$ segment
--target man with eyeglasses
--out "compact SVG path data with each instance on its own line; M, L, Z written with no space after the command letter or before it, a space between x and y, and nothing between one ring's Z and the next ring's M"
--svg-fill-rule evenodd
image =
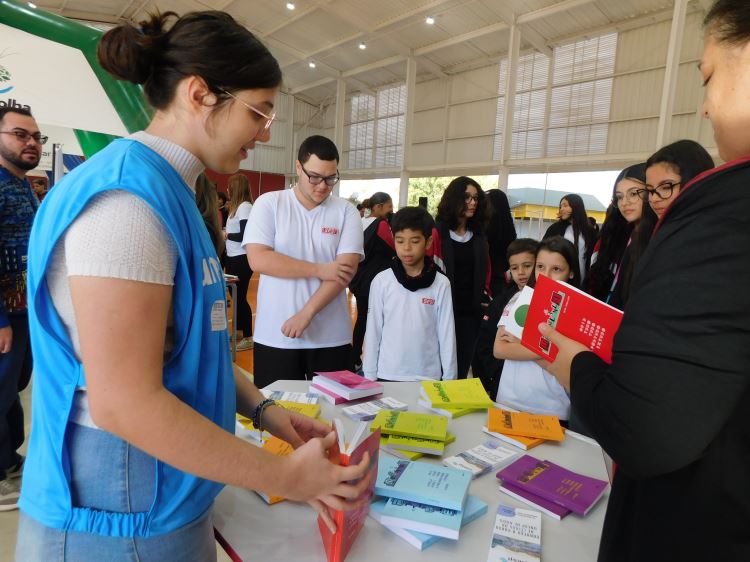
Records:
M36 122L28 110L21 108L0 108L0 511L16 509L20 488L19 482L24 460L17 452L24 440L24 416L18 392L28 385L32 366L26 299L26 276L28 241L33 220L39 203L25 174L38 165L43 144L48 138L41 135Z
M252 269L260 273L254 342L254 383L260 388L281 379L306 380L315 372L352 369L351 354L351 321L348 313L345 290L363 256L363 235L359 213L352 204L330 194L339 180L338 168L339 155L335 144L328 138L316 135L306 139L300 146L296 163L298 182L292 189L267 193L257 199L251 213L242 243Z

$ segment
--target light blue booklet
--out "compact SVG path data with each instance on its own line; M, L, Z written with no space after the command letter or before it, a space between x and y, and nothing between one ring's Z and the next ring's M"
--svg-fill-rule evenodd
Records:
M406 529L386 524L383 520L382 513L389 499L381 498L371 504L370 509L370 516L382 524L389 530L419 550L423 550L441 540L444 537ZM469 495L466 500L461 521L462 527L486 513L488 509L488 504L474 496Z
M438 507L461 511L472 479L472 473L465 471L441 466L424 462L403 460L392 457L381 456L379 460L378 474L375 489L375 495L406 500Z

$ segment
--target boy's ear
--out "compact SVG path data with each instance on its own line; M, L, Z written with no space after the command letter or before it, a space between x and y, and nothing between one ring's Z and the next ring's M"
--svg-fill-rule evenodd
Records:
M425 250L430 250L432 245L433 240L432 236L430 236L426 238L426 243Z

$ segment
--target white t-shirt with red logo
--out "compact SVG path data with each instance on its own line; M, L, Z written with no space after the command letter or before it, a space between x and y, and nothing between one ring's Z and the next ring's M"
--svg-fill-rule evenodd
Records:
M364 348L363 373L370 380L383 379L397 381L413 381L423 379L443 380L456 379L457 363L454 318L450 281L439 272L430 287L419 289L413 292L403 287L390 268L376 275L371 285Z
M261 244L289 257L315 263L333 262L339 254L358 254L364 257L361 219L356 208L345 200L331 196L312 210L307 210L298 200L293 189L265 193L256 200L245 230L242 245ZM286 279L260 274L254 341L264 345L287 349L304 349L339 346L351 343L352 329L344 290L314 317L301 338L288 338L281 333L281 326L290 318L299 312L321 285L319 278Z

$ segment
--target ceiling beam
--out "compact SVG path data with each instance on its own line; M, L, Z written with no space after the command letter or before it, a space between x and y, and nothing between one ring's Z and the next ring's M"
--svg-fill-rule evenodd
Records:
M346 77L355 76L359 74L394 64L404 61L406 57L399 55L395 55L390 57L351 69L343 72L341 76Z
M519 25L527 24L536 20L546 18L559 13L594 2L596 0L564 0L564 1L539 9L519 15L516 20Z
M415 49L414 56L421 56L448 47L487 35L493 33L506 30L510 27L504 22L500 22L465 33Z
M521 28L521 38L533 46L536 50L549 57L552 56L552 50L547 44L547 40L536 31L526 26ZM506 24L510 25L517 21L518 18L514 12L503 3L499 4L494 4L491 6L487 6L490 10L494 11ZM547 8L552 8L556 5L554 5Z
M334 82L336 78L329 77L325 77L318 80L301 85L290 89L289 92L291 95L295 95L301 92L321 86Z

